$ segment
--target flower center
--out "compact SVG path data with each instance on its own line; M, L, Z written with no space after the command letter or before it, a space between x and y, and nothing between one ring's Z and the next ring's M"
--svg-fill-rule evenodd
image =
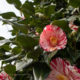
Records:
M57 38L52 36L51 38L50 36L50 42L54 47L57 43Z
M59 80L68 80L68 79L65 75L59 74L61 75L57 75L56 78Z

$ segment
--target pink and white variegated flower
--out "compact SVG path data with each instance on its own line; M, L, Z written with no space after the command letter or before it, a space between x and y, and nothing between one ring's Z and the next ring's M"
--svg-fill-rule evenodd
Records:
M73 23L73 21L70 21L69 24L70 29L74 31L78 31L78 26Z
M39 42L41 47L46 51L52 52L52 51L61 49L65 48L66 43L67 45L67 40L65 32L59 27L54 25L47 25L43 30L43 31L40 36L40 42Z
M71 66L70 63L69 63L65 61L60 58L55 58L57 59L53 59L50 64L52 70L48 76L46 80L80 80L80 74L78 68L74 66Z
M0 74L0 80L12 80L12 79L6 72L2 71Z

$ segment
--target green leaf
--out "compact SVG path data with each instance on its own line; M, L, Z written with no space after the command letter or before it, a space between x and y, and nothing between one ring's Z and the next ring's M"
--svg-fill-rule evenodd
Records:
M12 53L15 54L19 54L21 52L21 48L19 47L15 47L12 49Z
M11 50L10 46L5 44L2 46L0 47L7 51Z
M22 6L21 10L22 10L23 13L26 18L30 16L34 15L35 11L33 5L33 3L31 2L26 1Z
M13 22L11 22L13 26L12 26L14 29L15 30L21 31L22 32L26 34L27 34L27 30L28 32L27 27L26 25Z
M18 33L18 30L13 29L13 30L8 31L11 32L11 35L14 36Z
M49 66L45 63L37 62L34 66L33 72L34 76L34 80L45 80L45 79L48 75L50 71L50 70Z
M5 38L0 36L0 40L4 40Z
M34 0L34 4L40 4L41 2L41 0Z
M39 57L42 53L42 49L38 47L36 50L34 50L30 51L27 55L28 58L32 58L34 60L38 60Z
M0 16L1 16L6 19L11 19L12 17L16 17L15 13L11 12L6 12L8 13L4 13L0 14Z
M13 36L19 33L20 32L26 34L28 33L27 26L23 25L24 26L13 25L12 28L13 26L13 30L10 30L10 31Z
M57 25L58 26L64 30L64 32L69 33L71 31L68 25L68 22L64 20L55 20L52 22L53 25Z
M37 42L34 38L24 35L20 35L18 36L17 37L17 42L23 47L29 49L33 48L36 44L37 46Z
M21 4L20 0L5 0L10 4L14 4L15 7L20 10L20 8L22 4Z
M80 7L80 0L70 0L70 5L76 8L76 7Z
M55 10L55 6L54 5L50 5L46 7L45 10L45 15L49 16L50 17L53 13L54 15Z
M14 75L16 71L16 67L14 65L10 65L10 64L4 67L5 72L11 76L15 76Z
M23 25L24 26L15 25L11 26L15 29L13 30L17 30L13 32L17 33L16 32L18 33L18 31L22 31L20 32L27 34L28 30L27 31L27 26Z
M43 30L39 27L37 27L36 30L36 32L41 33L42 31Z
M27 19L30 19L29 18L19 21L20 24L26 24L26 25L31 21Z
M61 19L65 17L63 13L64 12L56 12L51 18L53 19L51 20L56 20Z
M8 24L12 25L12 26L14 30L12 31L16 32L20 31L26 34L27 34L27 26L24 24L19 24L19 23L7 20L1 19L2 21ZM14 31L15 30L17 31Z

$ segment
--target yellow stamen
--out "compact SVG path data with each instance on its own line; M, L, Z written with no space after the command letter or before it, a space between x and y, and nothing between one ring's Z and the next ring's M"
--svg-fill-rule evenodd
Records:
M59 80L69 80L65 75L59 74L61 75L57 75L56 78Z
M50 42L54 47L57 43L57 38L52 36L51 38L50 36Z

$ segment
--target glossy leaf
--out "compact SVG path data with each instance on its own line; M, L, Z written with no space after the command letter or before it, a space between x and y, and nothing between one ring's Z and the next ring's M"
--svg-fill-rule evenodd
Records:
M22 4L21 4L20 0L5 0L10 4L14 4L15 7L20 10L20 8Z
M21 52L21 48L19 47L15 47L12 49L12 53L15 54L19 54Z
M42 51L39 47L35 50L30 51L27 55L28 58L32 58L34 60L38 60L39 56L42 54Z
M54 5L50 5L46 7L45 10L45 15L49 16L49 17L55 13L55 6Z
M33 48L36 44L37 46L37 42L34 38L27 36L23 35L19 35L18 37L17 35L17 42L23 47L29 49Z
M0 40L6 39L5 38L0 36Z
M51 23L54 25L56 25L60 27L67 33L69 33L71 31L68 25L68 22L64 20L55 20Z
M10 12L6 12L8 13L1 13L0 16L1 16L6 19L11 19L13 17L18 17L14 14L16 13Z
M33 71L34 75L34 79L37 80L44 80L47 76L49 74L50 68L46 65L48 64L44 63L37 62L34 67Z
M35 11L33 5L33 3L31 2L26 1L22 6L21 9L23 13L26 18L31 16L34 15Z
M10 76L14 76L15 75L16 67L14 65L10 65L10 64L4 67L5 72L9 74Z
M76 8L80 6L80 0L70 0L70 5L71 5Z

